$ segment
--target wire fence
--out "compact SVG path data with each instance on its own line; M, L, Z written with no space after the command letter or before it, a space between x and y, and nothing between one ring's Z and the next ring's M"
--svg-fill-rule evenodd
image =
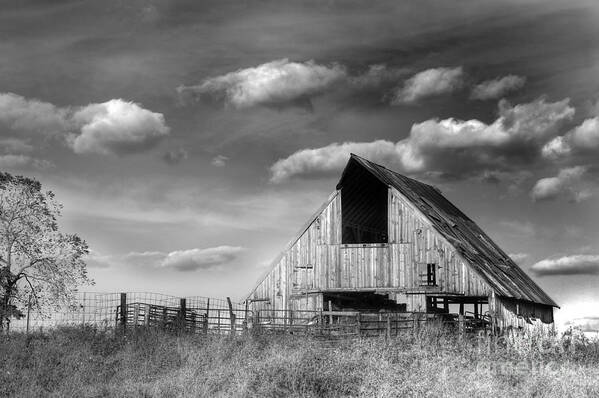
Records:
M287 310L249 310L245 304L235 303L228 298L224 300L198 296L190 297L179 297L147 292L107 293L86 293L78 294L73 304L68 307L42 315L34 311L26 311L26 317L10 322L9 332L26 332L43 331L61 326L87 325L106 330L112 329L124 331L141 327L153 327L178 332L205 334L232 334L248 332L259 333L279 333L302 334L331 338L355 336L363 337L384 335L389 337L416 332L428 324L436 323L460 333L477 332L481 330L489 330L490 322L483 317L460 316L454 319L436 314L413 312L375 312L308 310L295 311Z
M186 319L185 325L204 323L208 320L212 329L231 329L231 313L238 319L246 319L246 305L233 302L229 299L217 299L199 296L187 297L179 297L149 292L102 293L95 292L79 292L70 306L40 313L33 308L26 308L24 312L25 316L20 319L12 319L9 325L9 331L20 332L41 331L61 326L89 325L102 329L109 329L119 326L155 326L159 325L168 328L181 327L181 319Z

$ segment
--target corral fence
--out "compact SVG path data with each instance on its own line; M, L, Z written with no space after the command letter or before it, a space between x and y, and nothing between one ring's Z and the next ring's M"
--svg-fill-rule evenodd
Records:
M337 311L327 310L315 311L303 310L299 311L273 310L251 311L245 304L235 303L228 298L224 300L205 297L178 297L146 292L122 293L79 293L73 304L68 307L48 312L43 316L27 307L24 318L10 321L9 331L24 332L42 331L61 326L87 325L107 330L125 331L142 327L159 328L179 333L212 334L275 333L302 334L329 338L381 336L397 336L407 332L415 332L428 325L435 323L462 334L488 329L489 323L485 319L462 315L453 318L436 314L417 312Z

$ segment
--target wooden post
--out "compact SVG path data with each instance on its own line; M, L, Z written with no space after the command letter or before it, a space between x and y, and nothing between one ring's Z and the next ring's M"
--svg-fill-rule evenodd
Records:
M126 330L127 318L127 300L126 293L121 293L120 296L120 324L123 332L127 331Z
M460 315L464 315L464 304L462 301L459 306L459 313Z
M207 334L210 321L210 300L208 297L207 301L206 306L205 330L205 334Z
M391 338L391 321L390 314L387 314L387 317L386 322L387 320L386 329L386 338L389 339Z
M333 323L332 307L332 303L330 299L328 302L329 320L329 324L332 325Z
M235 324L236 316L233 311L232 303L230 297L226 297L229 309L231 332L232 335L236 334L235 333Z
M477 300L474 304L474 318L477 319L478 319L479 315L479 304Z
M179 320L179 324L178 326L181 331L185 331L186 329L186 317L187 313L186 308L186 299L181 297L180 302Z
M247 332L248 328L248 314L249 310L248 305L249 305L248 301L250 300L246 300L245 303L244 323L244 332Z
M144 315L144 324L146 327L149 326L150 322L150 306L149 304L145 304Z
M460 340L462 340L464 336L464 316L463 314L459 314L458 318L458 322L459 336Z
M27 310L26 328L26 332L27 334L29 333L30 325L30 319L31 301L31 294L30 294L28 299Z
M443 309L445 313L449 313L449 305L448 298L444 298L443 301Z

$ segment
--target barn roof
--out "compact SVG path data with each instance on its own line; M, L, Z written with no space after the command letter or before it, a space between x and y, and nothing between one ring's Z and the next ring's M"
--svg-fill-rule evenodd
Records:
M337 189L341 187L349 169L358 165L369 171L382 182L396 189L402 194L425 215L439 233L456 249L463 259L467 261L472 269L499 295L557 307L555 302L487 235L483 232L479 226L445 198L437 188L402 175L356 155L352 154L339 182Z

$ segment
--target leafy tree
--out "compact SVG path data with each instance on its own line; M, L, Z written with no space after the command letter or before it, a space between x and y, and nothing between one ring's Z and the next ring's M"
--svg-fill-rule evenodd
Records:
M65 234L59 231L57 220L61 213L62 205L57 202L52 191L43 192L41 184L33 179L0 172L0 330L8 327L11 317L23 316L19 309L29 304L41 312L50 305L71 304L78 285L94 283L87 276L86 267L83 257L89 252L87 243L76 235Z

